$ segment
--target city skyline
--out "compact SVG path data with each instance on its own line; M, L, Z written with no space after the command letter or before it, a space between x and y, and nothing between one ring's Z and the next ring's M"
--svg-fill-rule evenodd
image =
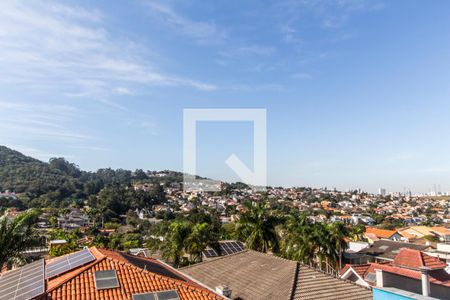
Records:
M87 171L105 167L153 170L182 170L183 110L189 108L262 108L267 110L267 134L268 184L272 186L307 186L335 188L342 190L359 188L374 193L381 187L389 191L425 193L439 185L442 192L450 191L450 171L448 129L450 59L450 22L446 13L449 3L442 1L436 7L419 2L355 1L288 1L238 4L224 1L213 3L162 1L135 1L126 6L105 1L92 4L87 1L71 2L38 1L28 5L11 1L4 2L0 11L0 76L2 121L0 125L1 144L42 160L61 155ZM252 156L252 127L246 122L236 123L218 122L214 124L201 124L198 129L198 175L226 181L239 181L236 175L222 162L234 152L251 167Z

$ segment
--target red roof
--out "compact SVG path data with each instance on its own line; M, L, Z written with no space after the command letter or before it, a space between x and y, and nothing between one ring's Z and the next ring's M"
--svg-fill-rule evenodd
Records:
M393 265L408 268L419 270L425 268L429 268L427 269L434 270L443 269L447 267L446 263L443 262L437 258L428 255L420 251L406 248L402 248L395 258L393 264Z
M421 280L421 271L394 266L386 264L373 264L375 269L379 269L383 271L406 277L411 278L418 280ZM429 272L430 283L450 287L450 275L444 270L435 270Z
M351 265L347 264L340 272L341 276L351 268L353 272L363 278L370 273L375 273L376 269L402 276L418 280L421 280L421 270L425 268L429 270L429 274L430 282L434 284L447 286L450 287L450 275L445 270L447 265L438 259L430 256L417 250L402 248L392 263L373 263L358 265ZM373 284L372 282L368 282L366 283Z
M372 227L367 227L366 230L365 234L373 234L379 238L389 238L396 233L398 233L394 230L388 230L380 229Z
M193 282L178 280L164 276L139 268L132 264L117 252L100 249L94 247L89 249L96 259L96 260L84 266L77 268L66 273L61 276L50 279L47 284L47 299L82 299L86 300L91 299L122 299L127 300L132 299L133 294L171 290L176 290L181 299L192 300L219 300L223 298L209 290ZM119 287L103 290L99 290L95 288L94 272L104 270L116 270L117 277L119 282Z
M352 268L355 273L364 278L364 277L368 270L371 265L370 262L369 264L353 265L347 264L341 269L340 274L342 275L348 271L348 269Z

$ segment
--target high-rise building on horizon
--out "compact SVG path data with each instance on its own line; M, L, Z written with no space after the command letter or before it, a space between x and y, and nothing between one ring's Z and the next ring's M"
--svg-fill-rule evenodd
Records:
M382 196L385 196L386 194L386 189L384 188L379 188L378 194Z

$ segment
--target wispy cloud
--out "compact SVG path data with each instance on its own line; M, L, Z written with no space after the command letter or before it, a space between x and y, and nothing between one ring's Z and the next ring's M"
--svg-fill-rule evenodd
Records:
M83 9L78 6L68 6L56 3L44 3L37 1L26 5L16 1L4 1L0 14L0 84L22 86L41 93L60 92L64 95L75 95L79 97L105 98L118 91L131 90L135 87L154 86L185 86L200 90L214 90L216 86L193 79L164 73L150 58L150 55L143 56L139 44L113 37L100 11Z
M236 84L229 86L224 86L224 89L233 90L231 91L248 92L271 91L276 91L280 92L286 90L286 87L280 84L273 83L269 83L267 84Z
M111 149L103 147L96 146L84 145L78 145L76 146L72 146L69 148L78 149L92 151L110 152L111 150Z
M146 1L145 5L149 10L149 15L177 33L192 39L199 44L215 44L223 42L227 35L225 31L217 26L214 21L202 21L194 20L178 12L166 2L158 1Z
M21 103L9 101L0 101L0 110L3 112L2 117L2 122L0 122L0 138L5 139L17 138L26 139L44 139L74 141L92 140L94 136L84 133L75 131L68 129L66 125L78 114L82 112L79 109L71 106L63 105L54 105L36 104L21 102Z
M275 48L271 46L253 45L248 45L246 46L241 46L224 50L219 51L219 55L229 58L235 57L250 56L255 56L253 55L262 56L267 56L272 54L275 52Z
M307 18L311 18L315 22L322 28L340 28L346 24L352 15L359 13L363 13L377 11L383 9L385 5L381 1L365 0L340 0L336 1L320 0L307 0L303 1L291 0L285 0L277 3L277 6L285 12L284 16L288 19L288 24L303 21ZM291 34L295 33L295 29L292 26L286 25L282 28L285 34Z

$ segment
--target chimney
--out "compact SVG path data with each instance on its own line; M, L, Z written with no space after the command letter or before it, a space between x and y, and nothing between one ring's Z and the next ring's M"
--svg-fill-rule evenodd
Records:
M225 285L220 285L215 288L216 293L218 293L218 294L231 299L232 289Z
M376 275L376 286L379 287L384 287L383 276L383 271L380 269L375 269Z
M429 272L429 268L423 267L425 268L421 268L421 275L422 291L422 295L426 297L429 297L430 295L430 287Z

